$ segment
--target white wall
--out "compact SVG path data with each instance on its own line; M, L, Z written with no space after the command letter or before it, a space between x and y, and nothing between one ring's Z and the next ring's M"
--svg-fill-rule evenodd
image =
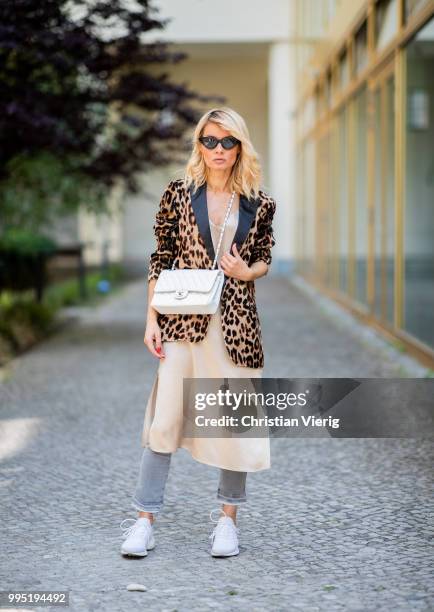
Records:
M154 5L160 9L156 15L157 19L173 18L164 31L148 33L149 38L157 38L179 42L256 42L278 40L288 36L289 10L290 0L272 0L268 2L260 0L193 0L158 0Z

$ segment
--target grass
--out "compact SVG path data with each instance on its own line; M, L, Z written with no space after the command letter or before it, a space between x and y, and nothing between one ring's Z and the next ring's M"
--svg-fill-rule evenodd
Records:
M16 355L30 347L50 333L58 312L62 307L83 305L94 307L103 301L107 296L117 292L121 287L125 279L122 267L117 264L111 264L103 276L97 271L86 274L86 280L87 298L80 297L79 285L77 279L70 279L52 284L46 288L41 303L35 302L33 290L19 293L5 291L0 294L0 367Z
M124 274L121 266L117 264L111 264L103 278L100 271L91 272L86 274L86 283L87 297L83 299L80 295L79 286L77 279L70 279L53 284L48 287L44 293L43 302L50 307L58 308L68 306L77 306L82 305L95 306L105 299L107 293L100 290L99 283L103 280L109 281L110 285L109 296L119 289L124 279Z

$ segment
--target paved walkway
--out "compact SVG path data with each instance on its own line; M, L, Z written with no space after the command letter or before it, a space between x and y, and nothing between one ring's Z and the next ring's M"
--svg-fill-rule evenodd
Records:
M217 469L195 462L183 448L173 456L164 509L156 525L157 548L144 559L125 559L118 553L121 541L119 522L134 515L130 502L142 450L140 444L144 405L158 364L143 346L145 299L143 283L134 283L95 311L86 312L76 324L72 324L12 363L0 385L2 479L0 488L2 539L0 588L33 590L70 589L71 610L129 611L279 610L368 612L434 609L432 555L428 540L432 534L432 485L433 445L430 441L395 439L272 439L272 470L249 475L247 483L248 503L239 514L241 554L237 557L216 560L208 554L209 510L218 507L214 498L218 477ZM266 376L292 377L365 376L381 377L410 375L386 355L361 342L296 287L286 287L271 277L257 281L258 301L266 349ZM133 581L145 584L148 592L128 592L125 586Z

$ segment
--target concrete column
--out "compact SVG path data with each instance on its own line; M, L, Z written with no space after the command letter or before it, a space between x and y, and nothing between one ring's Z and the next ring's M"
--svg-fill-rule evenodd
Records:
M273 226L276 240L276 244L273 250L273 260L272 273L289 275L293 272L295 241L295 201L294 170L295 160L294 156L295 124L292 114L295 103L294 78L295 74L295 60L293 47L286 41L279 41L271 44L269 50L268 80L269 110L269 173L270 181L269 190L270 194L276 201L277 207Z

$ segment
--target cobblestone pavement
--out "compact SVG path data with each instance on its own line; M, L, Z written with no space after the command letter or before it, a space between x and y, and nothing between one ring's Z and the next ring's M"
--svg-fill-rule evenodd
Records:
M143 346L145 298L142 282L132 284L95 311L85 311L81 318L10 364L0 385L2 478L0 490L2 538L0 589L70 590L71 610L133 611L138 610L272 610L393 612L434 609L432 549L432 490L433 444L430 440L400 439L272 439L272 469L247 476L248 502L239 513L241 555L226 559L212 558L208 553L209 511L218 506L215 497L219 470L196 462L181 448L173 457L163 512L156 522L157 547L144 559L125 559L120 555L121 533L118 525L124 518L136 516L130 505L142 450L140 444L144 405L158 364ZM266 350L266 377L403 376L410 375L386 355L357 338L295 286L286 286L271 276L257 283L258 302ZM133 581L147 585L147 592L128 592L125 586Z

